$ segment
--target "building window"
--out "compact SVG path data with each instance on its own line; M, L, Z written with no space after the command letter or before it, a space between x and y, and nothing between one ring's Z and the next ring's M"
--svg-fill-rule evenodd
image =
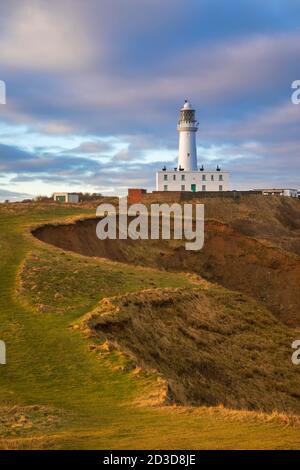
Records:
M185 176L183 173L181 176L181 180L184 181L185 181Z
M211 177L211 181L214 181L214 175L212 173Z
M176 175L174 173L173 178L174 182L176 179Z
M223 186L221 185L219 185L219 191L223 191Z
M206 185L202 185L202 191L206 191Z
M185 185L181 185L181 190L184 191L185 191Z
M202 181L206 181L206 176L204 173L202 176Z
M219 176L219 181L223 181L223 176L221 173Z
M64 202L62 203L66 202L66 196L64 195L58 195L56 196L55 197L55 201L60 202Z
M167 191L168 189L168 185L164 185L164 191Z
M168 175L166 174L164 174L164 179L165 181L168 180Z

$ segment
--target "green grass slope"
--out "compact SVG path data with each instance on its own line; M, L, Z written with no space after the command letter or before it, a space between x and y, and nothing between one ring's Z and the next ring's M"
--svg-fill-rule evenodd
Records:
M1 397L0 402L0 448L51 448L78 449L182 448L299 448L299 427L298 420L275 414L269 415L225 410L221 407L202 408L151 406L142 400L159 390L161 384L154 373L137 373L131 368L124 367L123 355L99 356L80 331L70 327L82 315L90 310L104 297L152 287L194 287L195 279L179 273L172 275L147 268L137 268L113 262L86 258L47 246L34 239L28 231L31 226L48 222L89 215L89 211L73 207L12 204L0 207L0 338L7 344L7 364L0 366Z

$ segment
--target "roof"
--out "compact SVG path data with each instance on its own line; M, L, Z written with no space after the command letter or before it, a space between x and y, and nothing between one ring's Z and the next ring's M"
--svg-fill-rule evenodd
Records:
M253 191L298 191L298 189L292 188L261 188L257 189L253 189Z
M55 192L54 191L53 196L60 195L79 195L78 193L70 192Z
M182 109L187 110L191 110L193 109L189 101L187 100L186 99Z

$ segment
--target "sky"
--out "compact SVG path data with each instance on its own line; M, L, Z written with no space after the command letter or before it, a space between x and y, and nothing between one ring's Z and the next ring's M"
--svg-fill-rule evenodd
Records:
M184 99L189 99L196 110L200 128L197 134L198 164L213 170L217 164L231 173L231 189L249 189L266 187L283 187L300 188L300 106L291 103L292 81L300 79L300 0L294 0L167 0L50 0L0 0L0 80L6 84L6 104L0 104L0 200L15 200L38 195L50 195L55 191L100 192L105 195L124 194L129 186L155 189L155 172L165 166L176 167L178 148L177 122Z

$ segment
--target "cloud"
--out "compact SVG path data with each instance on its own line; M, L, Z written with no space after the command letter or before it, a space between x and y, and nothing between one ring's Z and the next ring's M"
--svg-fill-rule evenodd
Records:
M112 141L102 140L96 140L92 141L85 141L76 147L73 148L65 152L67 152L73 154L96 154L98 155L103 153L104 152L111 152L114 148L114 144Z
M64 134L71 134L75 130L70 123L64 123L63 121L59 122L55 122L49 121L45 124L35 126L37 130L41 133L57 135Z
M26 187L30 184L34 186L34 182L44 182L46 185L50 184L53 189L57 186L68 186L72 185L73 189L78 191L95 189L93 190L103 191L107 188L114 192L126 193L125 189L126 185L140 185L150 188L153 186L153 176L157 166L162 167L163 162L158 162L147 164L141 158L139 162L129 161L121 161L116 166L115 155L113 155L104 162L89 156L83 157L70 155L50 153L41 155L36 155L30 152L23 151L14 146L0 145L0 171L6 175L7 183L14 186L21 184Z
M37 175L40 177L47 176L47 174L52 173L58 176L82 176L86 173L92 172L101 168L101 164L88 158L63 155L59 155L51 153L40 155L35 155L29 152L26 152L16 147L4 145L0 144L0 167L1 171L7 174L11 174L18 173L19 175L24 174L31 174L33 178Z
M49 2L25 0L21 2L14 2L7 8L8 12L0 41L0 54L2 64L18 69L55 70L64 70L77 69L91 60L91 50L86 32L82 29L80 18L76 17L69 2L51 2L51 7Z
M16 147L12 147L7 145L1 144L0 145L0 169L5 170L4 166L1 167L1 165L5 165L5 162L12 162L15 166L19 162L27 158L28 158L29 154L25 151Z
M175 128L178 109L187 94L199 110L200 124L210 124L217 119L242 119L247 113L260 112L262 108L276 104L284 99L289 103L290 83L297 76L300 57L300 33L291 32L269 35L252 36L241 40L216 43L208 47L201 43L194 44L185 51L172 50L167 58L158 57L155 68L147 74L135 73L135 65L130 71L130 64L120 75L114 67L103 67L102 62L95 62L91 68L83 69L79 72L61 76L58 70L55 76L41 76L39 81L34 78L28 77L33 84L29 87L22 87L20 80L14 79L8 103L3 113L11 122L27 122L41 132L56 134L70 133L99 134L103 136L145 133L145 129L152 134L169 139Z
M214 127L206 125L202 131L203 136L206 141L223 142L223 143L233 141L240 144L240 145L248 141L277 143L280 147L280 143L293 143L300 144L299 134L300 118L300 106L293 105L288 99L287 101L274 106L268 106L258 111L256 110L249 111L247 115L243 118L232 120Z
M3 66L1 78L7 83L7 104L1 108L1 121L16 130L1 141L11 148L0 147L0 169L19 186L29 179L60 184L66 178L81 186L107 188L121 191L125 184L154 186L154 172L166 162L173 166L177 156L178 138L176 130L179 108L186 97L195 105L200 124L198 133L199 161L209 164L218 162L232 170L234 183L243 184L265 177L275 180L281 176L294 184L297 177L292 169L298 168L300 108L290 103L290 84L298 77L300 57L300 33L297 21L300 9L292 0L246 0L242 2L213 0L190 0L188 9L180 0L113 0L59 0L25 0L21 2L12 0L4 5L0 21L0 52Z
M27 193L23 193L5 190L0 188L0 202L7 200L14 202L12 201L19 201L23 199L32 198L32 195Z

